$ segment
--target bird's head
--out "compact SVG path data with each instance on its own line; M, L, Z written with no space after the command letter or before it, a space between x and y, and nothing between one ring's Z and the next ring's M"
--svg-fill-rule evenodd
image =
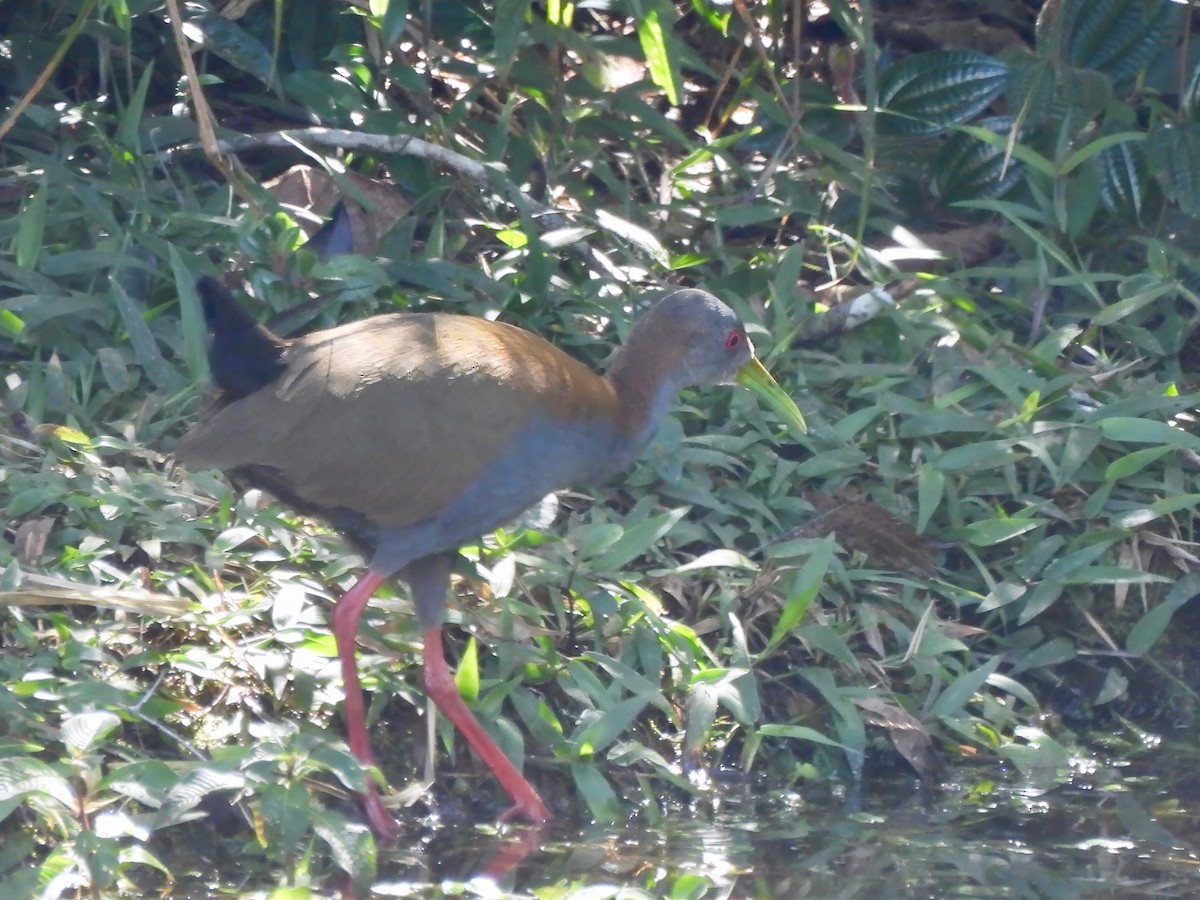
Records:
M754 347L738 315L724 302L702 290L684 289L673 292L656 303L637 323L627 342L627 351L653 358L653 366L677 388L696 385L738 383L754 391L797 433L805 433L806 427L802 414L754 355Z

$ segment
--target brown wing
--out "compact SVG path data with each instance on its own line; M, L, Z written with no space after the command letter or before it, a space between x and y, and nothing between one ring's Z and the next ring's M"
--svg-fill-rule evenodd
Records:
M450 504L515 439L534 416L554 416L568 420L599 415L616 419L615 397L608 382L539 337L517 328L476 318L433 314L402 314L376 317L298 339L288 350L286 371L276 382L209 415L180 440L176 456L188 466L234 470L249 466L270 466L297 497L316 510L342 508L360 513L379 525L399 527L430 518Z

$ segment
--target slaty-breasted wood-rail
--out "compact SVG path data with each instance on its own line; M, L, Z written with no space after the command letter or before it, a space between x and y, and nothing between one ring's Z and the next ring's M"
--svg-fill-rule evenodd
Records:
M456 725L510 795L515 813L537 823L549 819L548 807L478 723L459 695L443 654L441 628L451 568L458 546L509 521L547 494L572 484L596 482L629 466L651 439L681 387L737 381L757 391L795 431L805 429L800 412L757 360L741 321L727 305L701 290L679 290L656 302L634 326L604 377L543 340L520 328L479 318L439 313L388 313L287 341L258 326L218 282L206 276L197 285L213 337L209 361L220 393L210 408L178 444L177 458L187 466L223 469L238 481L263 488L299 511L328 521L367 557L367 570L336 604L330 617L344 681L349 748L365 765L374 766L356 667L356 635L361 616L373 592L389 577L408 583L423 635L424 686L437 707ZM362 802L371 826L382 838L394 834L395 824L372 785Z

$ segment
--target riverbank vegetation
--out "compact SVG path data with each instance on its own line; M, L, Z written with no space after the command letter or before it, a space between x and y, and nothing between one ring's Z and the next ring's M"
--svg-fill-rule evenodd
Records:
M334 534L257 493L237 494L217 474L174 468L170 450L200 405L207 379L196 276L234 272L253 315L289 335L393 309L445 310L499 318L535 331L600 369L645 302L673 285L704 286L743 314L765 364L805 411L811 433L800 442L737 390L689 391L635 470L586 494L569 492L462 551L450 644L463 694L564 817L654 820L665 798L703 801L733 776L776 791L885 771L901 778L991 780L1026 771L1067 771L1079 756L1149 752L1153 733L1194 724L1199 440L1194 428L1200 299L1200 82L1192 7L1160 0L937 4L684 2L246 3L237 9L77 0L10 11L0 51L0 356L4 378L0 457L0 895L141 892L205 880L235 845L256 889L321 881L340 871L368 882L378 851L347 797L366 777L341 740L340 683L326 612L360 565ZM360 646L383 772L394 792L421 781L427 759L416 622L398 590L369 609ZM437 786L398 815L416 823L487 819L504 804L462 743L437 725ZM181 822L212 837L202 851L176 837Z

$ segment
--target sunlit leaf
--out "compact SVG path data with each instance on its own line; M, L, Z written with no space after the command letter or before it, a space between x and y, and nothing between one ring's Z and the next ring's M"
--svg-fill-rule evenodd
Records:
M669 103L673 106L678 106L680 102L680 79L678 59L678 52L674 51L674 41L672 32L664 24L660 17L660 7L655 6L641 11L638 18L637 31L653 82L665 92Z
M480 688L479 664L477 647L475 639L471 637L468 642L458 665L455 675L455 684L459 693L468 704L474 703L478 699Z
M120 726L120 719L116 714L106 711L95 711L75 714L64 721L61 727L61 732L64 743L76 753L81 754L90 750L103 741L116 729Z
M593 819L599 823L610 823L618 821L621 816L621 804L614 790L594 764L577 763L571 766L571 774L580 797L583 799Z

